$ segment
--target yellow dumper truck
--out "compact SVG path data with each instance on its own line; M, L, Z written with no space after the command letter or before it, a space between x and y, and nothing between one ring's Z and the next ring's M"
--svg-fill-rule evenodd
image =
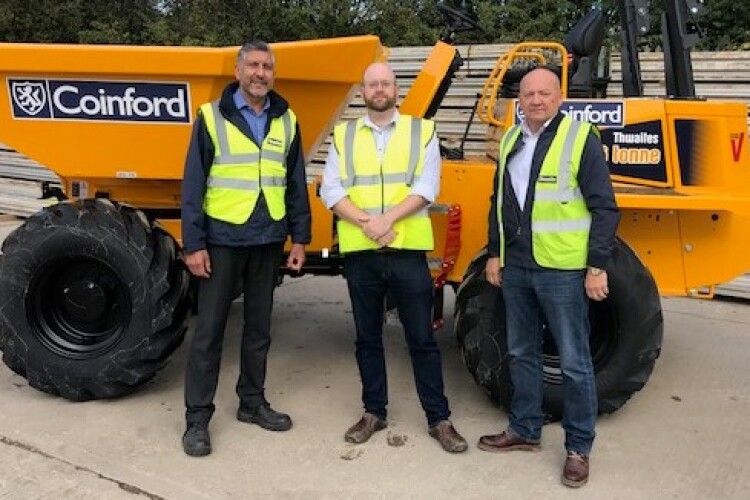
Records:
M5 363L37 389L73 400L108 398L131 392L153 376L183 340L190 311L189 276L182 261L179 224L181 176L191 125L201 104L216 98L232 76L237 47L213 48L0 44L0 80L7 89L0 98L0 141L52 169L62 179L62 200L32 216L5 240L0 259L0 345ZM574 30L565 43L523 43L498 58L476 108L481 118L494 126L491 144L519 117L514 96L521 73L540 63L558 67L568 98L562 110L599 126L622 214L617 249L610 266L610 297L591 306L592 348L601 412L613 412L646 383L662 345L663 323L659 295L711 295L711 287L750 270L750 156L747 143L747 107L741 102L706 102L677 91L676 98L638 98L637 51L624 52L632 66L623 98L606 100L593 70L590 41L601 22L595 14ZM470 157L458 153L443 161L441 195L431 210L437 245L429 257L435 282L435 325L441 325L444 284L456 290L455 329L466 365L480 385L494 398L507 404L510 388L505 362L504 309L500 292L483 279L488 210L495 165L492 155ZM301 125L307 159L317 151L352 98L365 66L386 56L377 36L272 44L277 58L277 89L291 102ZM428 117L434 115L462 59L450 42L455 32L474 23L466 14L442 7L449 26L401 103L401 112ZM318 196L319 179L311 176L308 187L313 207L313 237L305 273L336 275L344 271L335 233L335 221ZM555 343L549 334L545 339L545 409L552 419L561 413L561 377ZM678 69L666 76L678 88L691 75Z

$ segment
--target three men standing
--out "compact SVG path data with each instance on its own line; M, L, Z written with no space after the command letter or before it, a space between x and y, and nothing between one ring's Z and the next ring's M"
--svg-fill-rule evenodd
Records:
M514 389L508 429L500 434L480 437L479 447L485 451L538 450L542 427L542 334L545 321L558 346L564 381L565 406L563 421L568 455L562 476L563 484L577 488L588 481L588 458L593 442L598 402L589 345L588 300L604 300L608 292L606 266L612 255L619 215L597 131L591 125L569 119L561 113L562 95L558 78L552 71L540 67L522 78L519 103L525 117L522 125L512 127L502 139L489 219L487 280L502 289L506 308L509 366ZM271 409L263 394L273 291L287 233L293 242L287 266L298 271L305 261L304 245L310 241L310 215L298 125L286 101L273 91L273 55L263 42L245 44L238 55L235 83L226 88L221 100L202 106L188 153L183 188L183 235L187 266L201 280L198 322L188 362L185 393L187 429L182 442L188 455L205 455L211 451L207 427L212 414L225 322L239 277L243 282L245 309L241 370L237 391L241 403L236 418L273 430L288 430L292 419ZM367 116L336 126L321 185L322 202L338 216L338 235L356 327L356 356L361 377L364 416L344 433L346 442L362 443L387 426L387 386L382 327L386 294L394 298L410 352L418 395L427 419L429 432L447 452L465 452L468 443L453 427L444 390L440 353L432 332L433 286L425 255L434 245L427 205L435 201L440 187L440 153L433 122L399 114L396 108L398 89L393 71L384 63L373 64L365 71L362 87Z

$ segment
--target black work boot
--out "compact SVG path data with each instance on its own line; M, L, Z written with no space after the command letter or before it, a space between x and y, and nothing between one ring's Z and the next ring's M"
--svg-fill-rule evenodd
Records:
M187 455L196 457L205 456L211 453L211 446L207 423L188 423L186 432L184 434L182 439L183 449Z
M286 431L292 428L292 421L289 415L273 410L267 402L260 406L252 408L245 408L241 406L237 412L237 419L242 422L249 423L254 423L265 429L273 431Z

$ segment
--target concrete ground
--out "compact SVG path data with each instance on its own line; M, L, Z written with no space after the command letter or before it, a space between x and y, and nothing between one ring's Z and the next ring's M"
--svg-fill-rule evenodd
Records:
M473 445L465 455L447 455L428 434L413 386L410 363L400 329L392 325L385 328L390 392L389 427L363 446L344 443L343 431L361 415L359 382L353 351L352 315L343 280L339 278L307 277L287 281L277 290L273 337L266 391L274 407L292 414L295 428L286 433L273 433L235 421L241 303L234 303L228 328L216 412L211 424L214 453L202 459L184 456L180 443L183 426L182 385L187 343L176 352L170 364L136 394L118 400L73 403L32 390L24 379L0 364L0 499L108 499L381 498L540 499L575 498L608 499L750 499L750 303L663 299L666 325L662 355L647 386L620 411L600 418L589 483L581 490L569 490L558 482L564 456L560 424L545 426L542 453L487 454L474 446L480 435L504 429L507 415L488 400L463 366L450 323L437 334L443 353L446 388L456 426ZM453 294L447 293L446 315L452 314ZM13 223L0 221L0 239Z

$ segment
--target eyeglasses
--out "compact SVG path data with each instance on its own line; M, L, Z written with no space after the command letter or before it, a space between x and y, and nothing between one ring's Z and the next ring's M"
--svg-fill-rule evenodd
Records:
M384 89L389 89L395 86L395 82L388 80L382 80L380 81L371 81L364 84L367 89L375 89L381 87Z

